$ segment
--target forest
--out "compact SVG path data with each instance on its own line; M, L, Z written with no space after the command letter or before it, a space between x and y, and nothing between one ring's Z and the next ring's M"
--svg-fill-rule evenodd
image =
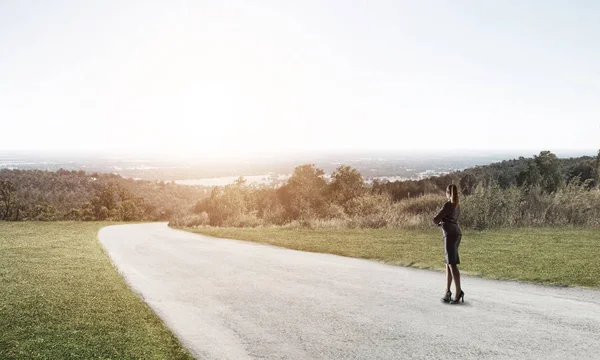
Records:
M178 185L172 182L163 182L136 180L125 178L115 174L89 173L78 171L59 170L54 172L38 170L15 170L1 169L0 174L0 219L12 221L27 220L49 221L56 220L70 220L151 221L168 220L173 217L188 211L196 201L207 194L207 189L197 186L188 186Z

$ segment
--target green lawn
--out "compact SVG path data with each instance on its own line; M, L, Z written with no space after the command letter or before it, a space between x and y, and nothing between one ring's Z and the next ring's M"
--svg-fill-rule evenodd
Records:
M596 287L600 285L600 229L538 228L521 228L519 229L499 229L479 232L463 230L463 238L460 246L461 270L466 274L497 279L515 280L554 285ZM241 229L237 228L200 228L183 230L219 237L259 242L294 249L314 252L329 253L352 257L381 261L392 264L431 269L444 269L444 260L443 239L439 228L424 230L374 229L322 230L278 228Z
M100 223L52 222L46 223L26 222L12 223L0 222L0 359L192 359L154 313L132 292L112 265L97 239L99 229L108 224Z

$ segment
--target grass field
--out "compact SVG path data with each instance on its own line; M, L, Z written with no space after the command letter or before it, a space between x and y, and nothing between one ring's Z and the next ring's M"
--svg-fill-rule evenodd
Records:
M481 231L464 231L460 247L461 271L465 274L497 279L515 280L554 285L596 287L600 285L600 229L549 228L521 228ZM431 269L444 269L442 234L438 227L427 230L373 229L354 229L342 230L274 228L206 228L185 229L186 230L211 236L259 242L294 249L382 261L391 264Z
M96 223L49 222L45 223L24 222L14 223L0 222L0 359L191 359L191 357L151 310L132 292L112 265L97 239L97 230L108 224Z

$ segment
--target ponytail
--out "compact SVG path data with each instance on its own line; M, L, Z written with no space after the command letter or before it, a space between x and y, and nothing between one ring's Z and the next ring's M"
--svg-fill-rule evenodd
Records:
M458 207L459 205L459 199L457 186L455 184L451 184L447 186L447 191L450 195L450 201L454 208Z

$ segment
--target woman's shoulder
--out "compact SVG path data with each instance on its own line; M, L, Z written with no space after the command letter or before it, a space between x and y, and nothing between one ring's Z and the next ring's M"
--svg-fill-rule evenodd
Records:
M460 205L454 206L450 200L449 200L444 203L443 207L448 207L454 209L458 209Z
M449 201L445 201L447 202L444 202L441 208L443 212L444 211L448 209L448 208L452 206L451 202Z

